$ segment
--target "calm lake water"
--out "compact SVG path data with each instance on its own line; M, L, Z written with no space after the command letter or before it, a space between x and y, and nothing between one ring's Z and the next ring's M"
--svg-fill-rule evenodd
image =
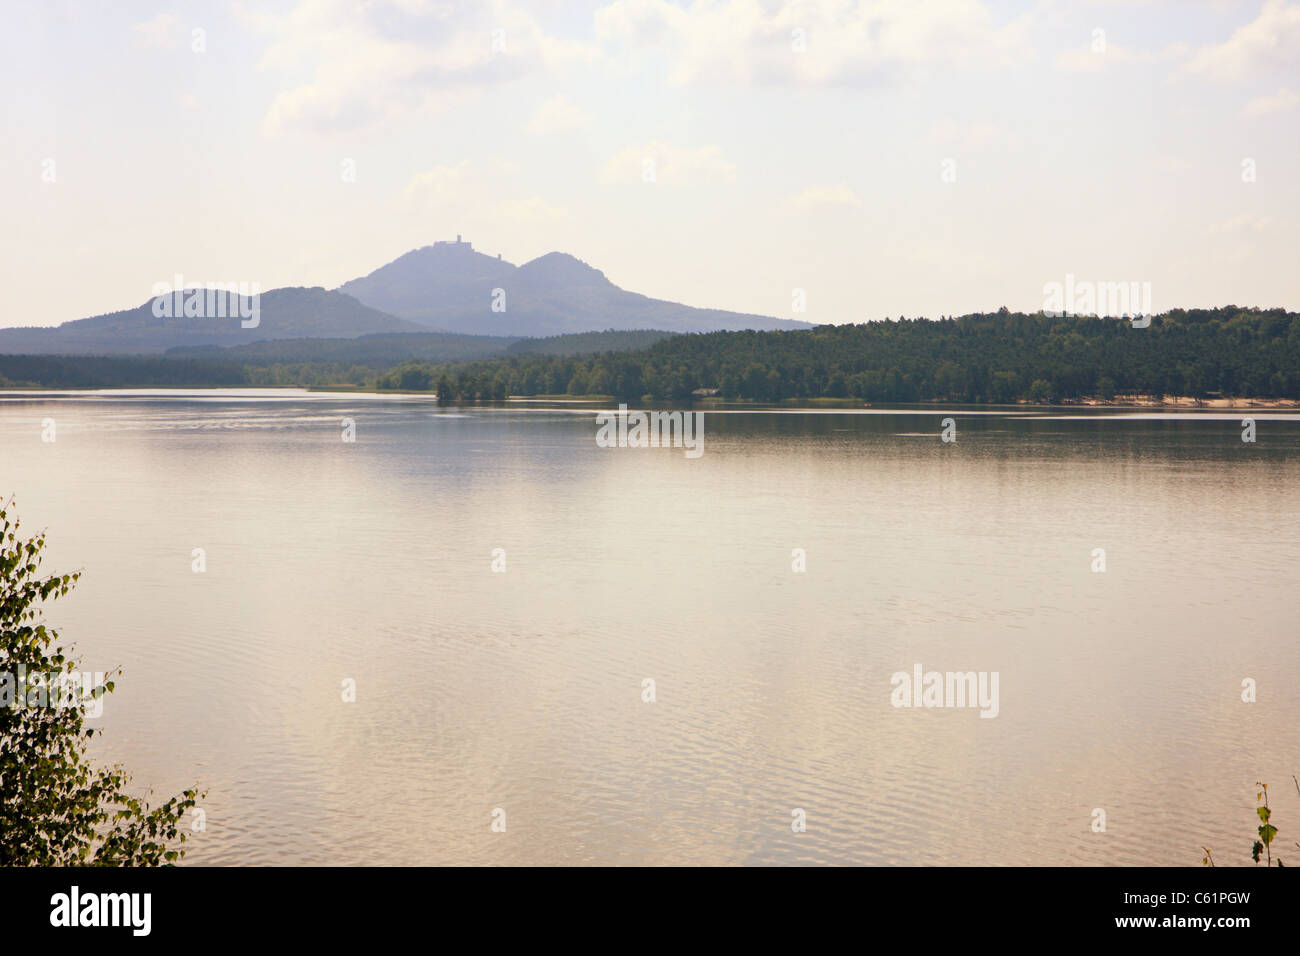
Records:
M48 615L92 670L125 669L97 724L107 732L96 754L126 764L139 784L166 796L196 781L208 789L206 830L191 842L191 864L1198 864L1207 844L1221 863L1249 864L1257 780L1268 780L1282 846L1300 839L1300 651L1300 415L943 410L708 412L702 458L674 449L597 448L593 405L442 410L423 398L282 392L0 394L0 494L15 493L26 531L48 530L47 572L84 568L82 583ZM891 674L924 670L998 673L998 710L891 707ZM940 442L940 420L955 417L957 441ZM1240 440L1245 415L1257 419L1258 441ZM1258 701L1242 702L1242 679L1256 679ZM356 420L355 443L341 441L343 417ZM1106 811L1106 833L1092 833L1094 807ZM192 572L193 548L206 550L206 572ZM791 570L794 548L806 551L806 573ZM794 809L806 811L807 832L792 832ZM495 808L505 810L506 833L491 831ZM43 420L55 419L56 441L42 442ZM344 680L356 680L356 702L341 700Z

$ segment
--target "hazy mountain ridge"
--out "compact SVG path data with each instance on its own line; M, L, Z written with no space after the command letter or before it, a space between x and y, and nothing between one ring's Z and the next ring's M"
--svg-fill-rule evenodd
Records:
M179 346L232 346L273 339L329 337L350 338L377 333L428 332L427 328L369 307L346 294L317 287L283 287L260 294L256 327L243 328L240 313L222 318L155 316L154 298L135 308L68 322L53 328L25 327L0 329L0 354L155 354ZM247 306L247 298L237 301Z
M567 253L552 252L520 265L474 251L470 242L439 243L409 252L364 277L343 284L339 290L388 313L447 331L504 336L541 337L592 331L647 330L698 332L744 329L767 330L812 328L811 323L714 309L702 309L630 292L615 285L601 271Z
M315 339L356 339L368 335L445 333L515 339L601 332L702 332L738 329L807 329L810 323L711 309L700 309L623 290L609 281L602 271L566 253L552 252L518 266L497 256L484 255L458 239L412 250L368 274L329 291L321 287L283 287L261 293L257 326L244 329L239 315L218 318L155 316L153 298L137 307L66 322L56 327L0 328L0 354L59 355L157 354L176 348L233 347L274 340Z

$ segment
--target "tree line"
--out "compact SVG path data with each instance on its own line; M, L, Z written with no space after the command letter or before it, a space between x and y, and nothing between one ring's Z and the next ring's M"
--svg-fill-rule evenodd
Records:
M583 356L509 355L484 361L401 364L373 380L375 389L435 390L443 401L502 400L512 395L610 395L630 400L684 400L700 389L716 390L724 398L770 402L789 399L848 398L872 402L913 402L935 400L976 403L1044 402L1130 394L1300 399L1300 313L1230 307L1210 310L1174 310L1152 318L1147 328L1133 327L1129 320L1000 312L934 320L916 319L821 327L797 331L734 331L670 336L642 350Z
M1000 312L934 320L908 319L788 331L741 331L668 335L656 332L594 333L518 342L497 354L472 359L444 354L436 361L411 350L382 354L400 340L355 344L355 356L339 341L312 352L298 343L273 343L254 349L187 350L164 356L0 356L0 387L353 386L385 390L436 391L442 401L503 400L512 395L600 395L632 400L687 401L698 390L714 390L725 399L767 401L829 398L894 404L936 400L972 403L1048 402L1133 394L1300 399L1300 313L1231 307L1209 310L1175 310L1153 318L1147 328L1134 328L1128 320ZM491 340L495 349L505 349L504 340Z

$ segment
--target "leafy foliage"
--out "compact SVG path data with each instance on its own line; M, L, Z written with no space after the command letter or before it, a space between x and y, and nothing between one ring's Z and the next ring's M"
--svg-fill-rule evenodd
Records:
M1268 784L1260 782L1255 785L1261 789L1257 794L1257 801L1260 805L1255 809L1260 822L1257 832L1259 839L1253 842L1251 849L1251 857L1256 864L1260 863L1263 856L1266 866L1273 866L1272 847L1279 829L1270 823L1272 813L1268 801ZM1213 854L1207 847L1201 847L1204 851L1203 865L1215 866ZM1280 857L1276 859L1276 867L1284 867L1283 861ZM1300 781L1293 777L1298 793L1300 793ZM1300 842L1295 845L1300 848Z
M39 576L45 535L22 539L11 501L0 505L0 674L8 678L12 698L0 712L0 866L126 865L151 866L174 862L184 854L181 818L202 796L192 788L155 807L128 793L129 778L120 766L96 767L88 760L87 749L94 730L83 726L90 703L115 689L111 678L96 687L66 682L76 673L76 663L59 643L57 633L42 622L43 603L67 595L81 574Z
M1260 838L1252 845L1252 858L1258 865L1262 853L1266 855L1266 865L1272 866L1273 862L1271 853L1272 845L1278 829L1270 823L1271 811L1268 805L1267 783L1256 783L1261 789L1256 798L1262 804L1256 809L1261 823L1257 831ZM1282 867L1283 863L1280 857L1277 861L1277 866Z

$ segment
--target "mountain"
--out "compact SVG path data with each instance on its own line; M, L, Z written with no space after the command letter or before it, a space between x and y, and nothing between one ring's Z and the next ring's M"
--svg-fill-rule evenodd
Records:
M243 321L252 322L250 301L236 296L223 309L236 314L221 318L156 316L154 298L136 308L68 322L53 328L27 327L0 329L0 354L150 354L181 346L231 346L265 340L311 337L353 338L378 333L429 332L428 328L374 309L341 292L319 288L291 287L271 290L259 295L256 327L242 328Z
M343 284L339 290L376 309L429 326L452 331L466 331L444 327L440 320L447 316L476 313L490 309L491 292L518 270L513 264L473 251L471 243L441 243L411 251L368 275Z
M626 291L610 282L603 273L569 254L552 252L519 266L478 252L458 238L455 242L440 242L407 253L366 276L346 282L339 290L377 309L428 326L454 332L503 336L536 337L604 330L655 330L697 332L741 329L806 329L812 326L805 322L686 306Z
M242 327L253 300L232 295L224 317L185 316L176 295L158 297L134 308L64 323L56 327L0 328L0 354L59 355L157 354L176 348L228 347L294 339L353 339L374 335L428 334L433 331L464 336L495 336L513 340L595 332L700 332L745 329L810 329L810 323L687 306L628 292L611 283L602 272L570 255L553 251L521 266L477 252L458 237L455 242L440 242L411 251L362 278L351 280L338 289L287 287L260 293L256 325ZM441 355L452 342L422 343L407 358ZM449 350L479 354L481 350L459 342ZM298 347L266 350L266 354L304 351ZM175 301L175 308L158 315L159 305Z

